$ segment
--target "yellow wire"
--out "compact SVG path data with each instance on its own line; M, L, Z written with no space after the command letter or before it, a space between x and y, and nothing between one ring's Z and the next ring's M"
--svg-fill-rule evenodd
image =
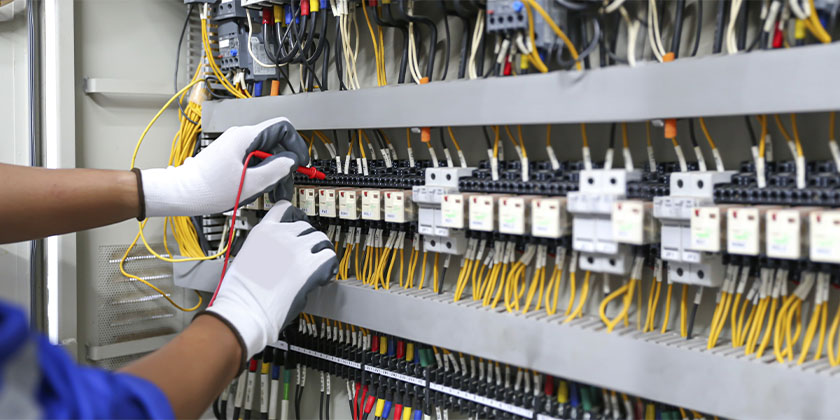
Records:
M426 269L427 261L427 256L428 256L426 251L423 251L423 256L421 268L421 277L420 282L418 288L418 290L422 290L425 278Z
M663 322L661 330L661 334L667 333L667 328L669 323L671 302L673 286L673 284L669 283L667 288L665 304L665 310L663 318Z
M493 153L493 157L497 159L498 157L499 146L500 134L500 130L498 126L492 126L494 133Z
M627 127L627 123L623 122L621 124L621 128L623 147L625 149L629 149L628 132Z
M447 128L450 138L454 145L456 149L456 150L460 151L461 149L454 135L453 130L451 126L448 126Z
M581 122L580 126L582 141L583 148L584 147L588 147L588 137L587 133L586 124Z
M797 365L801 365L806 359L809 351L818 326L819 321L819 317L821 310L822 304L819 304L814 310L806 330L805 336L800 353L800 356L797 362Z
M362 158L362 159L366 159L366 155L363 143L362 142L362 138L363 130L359 129L358 132L357 136L358 140L358 144Z
M369 30L372 41L376 63L377 63L376 69L378 86L383 86L382 79L380 61L380 52L378 47L378 43L376 38L368 15L367 8L363 3L361 8L362 8L364 14L365 20Z
M688 286L682 283L681 288L680 315L680 333L682 337L687 337L687 298Z
M759 156L764 157L765 155L766 147L767 125L767 119L766 115L759 116L759 120L761 127L761 132L759 142Z
M215 76L223 87L236 97L242 99L251 97L249 93L243 92L232 85L225 75L221 71L215 62L214 57L210 48L210 42L208 32L207 18L201 20L202 42L206 58Z
M774 321L778 304L778 298L771 298L770 313L768 320L768 324L761 342L757 351L756 352L756 358L761 358L770 340L773 331Z
M439 283L438 279L439 279L438 273L439 253L435 253L434 257L433 268L433 291L436 293L440 292L439 291Z
M797 155L799 156L803 156L803 150L801 144L797 126L796 114L790 114L790 117L792 126L792 130L796 147Z
M528 56L530 61L539 72L544 73L548 72L548 69L536 50L535 48ZM535 38L535 28L533 14L530 7L526 7L527 17L528 15L529 31L529 39L531 45L536 45Z
M840 327L840 306L838 306L836 310L835 315L830 328L828 338L827 337L828 343L828 355L831 366L837 366L840 362L840 344L837 348L837 351L835 351L835 345L837 345L837 341L836 339L837 335L838 327Z
M523 139L522 133L522 129L521 125L517 125L517 133L520 146L522 153L523 158L527 158L527 154Z
M513 136L511 131L508 125L505 125L504 128L509 140L513 144L515 148L520 148L521 151L521 149L518 143Z
M820 316L820 330L818 344L816 352L814 356L813 360L818 360L821 358L825 343L827 322L828 310L828 303L827 301L822 304L822 308Z
M730 316L730 322L731 338L732 346L736 348L739 338L737 326L737 321L738 309L740 305L742 297L742 293L736 293L734 299ZM744 305L746 305L746 301L744 301Z
M582 312L588 296L589 287L590 279L590 271L586 271L584 278L583 285L581 289L580 296L577 307L572 314L565 319L563 323L567 323L577 318L582 316Z
M549 147L551 146L551 125L549 124L547 125L546 126L546 146Z
M809 23L806 26L815 38L822 43L830 43L832 40L831 36L824 28L822 24L817 15L816 8L813 0L809 0L810 7L812 11L807 20L806 23Z
M191 312L200 308L203 303L203 298L197 290L195 292L199 299L195 306L187 308L181 306L175 302L163 291L151 283L135 275L130 274L125 270L124 265L131 250L135 245L140 237L140 233L138 232L130 246L129 246L120 260L119 268L122 275L140 282L154 290L174 307L183 312Z
M575 61L576 70L583 70L580 62L578 53L574 45L564 32L559 28L548 13L534 0L524 0L524 3L538 12L559 38L563 40L564 44L568 49L570 54ZM533 42L532 45L536 45Z
M576 273L571 271L570 276L570 293L569 300L565 314L567 317L571 314L575 300L576 294L576 281L575 277Z
M704 118L700 117L699 120L700 125L706 139L711 149L714 150L716 149L716 146L710 134L706 125L705 120Z

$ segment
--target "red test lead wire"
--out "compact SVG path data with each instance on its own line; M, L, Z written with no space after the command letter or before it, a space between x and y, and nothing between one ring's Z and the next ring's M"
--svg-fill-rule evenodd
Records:
M253 151L247 155L245 159L232 214L226 253L220 279L211 299L208 304L208 307L213 304L217 296L226 272L229 261L231 249L233 248L232 242L234 237L235 229L234 230L237 211L236 211L239 206L240 200L248 165L252 157L256 157L261 159L265 159L273 155L266 152L260 151ZM298 166L296 171L310 177L322 180L327 176L313 167L305 168Z

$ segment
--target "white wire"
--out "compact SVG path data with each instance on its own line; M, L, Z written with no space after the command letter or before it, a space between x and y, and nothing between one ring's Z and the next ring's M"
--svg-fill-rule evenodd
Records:
M809 2L804 2L800 7L799 0L789 0L790 9L797 18L803 20L808 19L811 13L810 6Z
M648 13L648 37L651 48L656 58L659 62L663 62L666 52L662 44L661 35L658 24L658 18L655 0L649 0Z
M634 67L636 64L635 52L639 27L640 27L640 22L632 20L624 7L623 6L618 9L626 23L628 34L627 60L630 67Z
M726 40L727 52L730 54L734 54L738 52L737 43L735 35L735 26L739 12L740 12L741 6L743 0L732 0L730 10L730 18L726 33Z
M484 30L484 10L479 10L476 20L476 23L473 35L471 47L471 51L468 68L468 75L470 79L477 79L476 55L479 48L479 44Z
M604 12L608 14L620 9L626 0L614 0L604 8Z

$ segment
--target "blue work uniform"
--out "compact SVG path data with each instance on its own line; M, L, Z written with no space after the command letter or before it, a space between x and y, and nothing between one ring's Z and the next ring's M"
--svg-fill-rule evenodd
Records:
M0 417L25 419L36 418L62 419L67 418L124 418L128 419L153 418L173 418L174 414L167 398L157 386L146 380L129 374L109 372L101 369L77 365L65 350L48 342L45 336L30 330L26 316L20 309L0 300Z

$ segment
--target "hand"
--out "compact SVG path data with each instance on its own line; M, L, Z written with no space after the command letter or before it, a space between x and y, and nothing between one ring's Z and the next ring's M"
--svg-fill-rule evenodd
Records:
M274 156L261 161L255 157L251 158L243 187L240 205L249 203L269 191L272 201L289 200L293 191L291 173L300 165L307 165L309 161L307 145L287 119L277 118L252 126L233 127L227 130L207 148L194 157L187 158L181 166L143 170L142 177L145 210L146 217L165 216L191 216L218 213L232 209L239 184L245 158L251 151L260 150L270 153Z
M275 204L260 223L252 230L224 278L214 302L207 310L227 323L239 337L244 347L243 352L247 360L269 344L276 341L283 326L291 322L304 307L307 293L316 287L325 284L337 274L337 262L335 253L325 234L317 230L304 220L304 214L285 200Z

